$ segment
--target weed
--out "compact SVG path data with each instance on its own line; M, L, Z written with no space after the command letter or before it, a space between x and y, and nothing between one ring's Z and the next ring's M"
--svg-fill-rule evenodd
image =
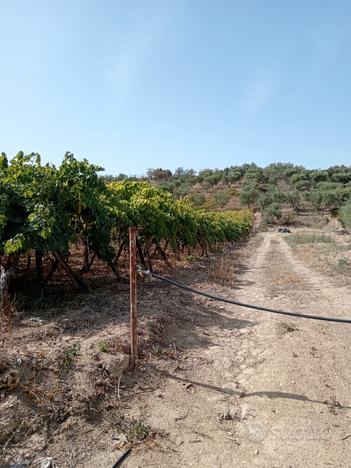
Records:
M230 258L228 254L225 253L209 267L208 272L209 279L213 281L218 281L222 284L228 284L232 285L234 281L235 276L235 272L232 258Z
M111 344L110 342L106 340L103 340L98 343L98 347L99 351L103 353L107 353L110 349L111 348Z
M347 251L351 250L351 243L339 243L335 246L338 251Z
M349 267L351 266L350 262L347 258L343 257L341 258L340 258L338 262L339 266L344 267Z
M351 273L351 261L345 257L343 257L339 259L337 263L337 271L342 274L346 275L350 275Z
M339 217L341 221L345 227L350 228L351 226L351 200L349 200L348 203L347 203L342 207L341 208L339 212Z
M65 370L69 369L72 365L80 350L80 342L76 342L66 348L63 353L63 366Z
M185 258L186 261L190 263L194 262L195 260L195 256L190 254L191 255L187 255Z
M130 425L127 429L127 434L126 434L128 442L133 443L141 442L146 440L152 433L152 429L150 425L141 420L135 420L137 421L132 421Z

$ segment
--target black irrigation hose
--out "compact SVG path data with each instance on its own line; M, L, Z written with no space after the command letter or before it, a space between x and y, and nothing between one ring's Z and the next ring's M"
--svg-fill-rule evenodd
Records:
M124 460L128 457L131 452L132 448L130 448L124 452L119 458L113 466L112 468L116 468L120 467Z
M177 287L193 293L199 295L218 301L236 305L242 307L258 310L263 312L267 312L271 313L315 320L351 324L351 319L347 319L341 318L320 316L293 312L275 309L257 305L249 304L241 302L231 299L207 293L190 287L184 284L169 278L164 277L155 273L148 271L141 271L159 280Z

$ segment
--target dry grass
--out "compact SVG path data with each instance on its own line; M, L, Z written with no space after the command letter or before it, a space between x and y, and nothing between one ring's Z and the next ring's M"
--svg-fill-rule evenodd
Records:
M1 301L0 310L0 322L2 331L7 331L11 330L12 326L13 326L18 315L17 311L16 302L16 297L11 298L7 297Z
M330 234L326 233L314 232L298 232L290 235L287 239L289 243L293 245L310 244L326 244L335 243L335 237Z
M350 284L351 278L351 242L349 236L339 236L332 233L325 233L318 231L306 232L294 233L286 239L294 250L295 255L314 269L319 272L332 276L334 280L342 284Z
M278 271L272 271L272 279L274 284L279 285L288 285L288 284L292 285L296 284L301 283L301 280L299 276L294 272L286 270L283 270L280 266Z
M229 254L224 253L210 265L208 271L208 276L209 280L226 285L233 285L235 278L235 271L233 259Z

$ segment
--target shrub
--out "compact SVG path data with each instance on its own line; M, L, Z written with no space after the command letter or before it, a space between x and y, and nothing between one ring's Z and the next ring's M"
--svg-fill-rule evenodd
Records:
M229 200L229 196L226 192L222 191L218 191L213 194L213 197L218 205L221 207L225 206L228 202Z
M339 213L339 218L343 225L347 228L351 228L351 200L349 200L345 205L340 208Z
M276 222L282 218L282 212L279 204L277 203L273 203L269 205L264 209L263 214L265 220L268 224L272 224Z

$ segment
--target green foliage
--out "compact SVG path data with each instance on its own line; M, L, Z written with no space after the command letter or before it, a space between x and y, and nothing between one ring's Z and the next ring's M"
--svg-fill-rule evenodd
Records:
M349 259L345 257L341 257L338 261L336 267L337 271L341 274L350 276L351 274L351 263Z
M187 255L185 258L186 261L190 263L191 263L195 261L195 257L192 255Z
M345 205L340 208L339 213L339 218L343 225L347 228L351 228L351 198Z
M206 180L208 179L204 179L202 182L202 184L201 184L203 189L206 190L212 189L211 188L211 183Z
M164 257L167 248L177 252L201 246L204 251L213 244L236 240L251 230L252 218L251 211L217 213L204 211L226 206L231 196L240 196L241 203L249 207L257 205L262 209L266 221L275 222L282 219L282 205L290 204L296 213L303 197L318 210L339 210L339 216L345 226L351 227L351 166L337 166L324 170L310 170L290 164L276 163L262 169L253 163L221 169L205 169L197 173L191 169L178 168L173 172L161 168L149 170L148 177L138 178L120 174L116 176L98 176L102 168L85 161L79 161L67 152L60 167L42 163L39 154L19 152L11 161L3 152L0 156L0 255L10 256L16 260L29 250L37 250L40 254L59 253L59 258L67 259L72 244L84 244L88 260L96 256L115 269L121 249L125 248L128 237L128 227L135 225L138 229L141 250L148 259L150 252L158 252ZM201 184L204 189L211 189L211 194L199 193L192 188L196 184ZM212 190L216 185L221 190Z
M181 183L178 187L174 188L172 192L171 193L177 198L183 198L187 196L190 193L191 187L189 184L185 183Z
M72 367L74 361L78 355L81 346L79 342L72 343L74 344L68 346L63 352L63 358L62 356L63 366L66 371L67 370Z
M110 184L111 198L115 203L111 202L111 212L115 219L115 224L119 226L119 230L122 235L127 233L127 227L133 225L137 227L140 239L144 247L149 246L154 243L159 244L163 242L169 244L175 250L181 246L186 247L195 247L198 243L204 247L212 243L228 241L234 241L250 230L252 222L252 215L250 211L218 213L209 213L194 208L191 202L187 200L176 200L166 191L147 182L124 182Z
M288 192L287 191L284 195L285 197L285 201L290 204L295 213L298 213L299 209L300 201L301 203L301 198L300 193L296 190L292 190Z
M110 349L111 348L111 344L110 342L106 340L103 340L98 343L98 347L99 351L103 353L107 353Z
M202 193L190 193L192 194L188 195L187 200L192 203L195 207L201 207L204 205L206 198L204 194Z
M231 197L240 196L241 203L247 207L258 206L265 212L270 219L285 219L278 216L281 211L285 212L289 204L296 214L301 209L308 208L310 204L318 211L324 212L329 211L336 213L347 201L351 194L351 166L334 166L324 170L312 170L289 163L274 163L262 168L253 163L240 166L232 166L221 169L203 169L197 173L190 169L177 168L171 176L165 169L160 170L162 176L155 182L167 190L177 198L188 198L195 206L213 210L226 205L225 201L227 194ZM203 192L210 191L218 184L225 188L213 193L208 193L205 201L201 195L192 195L192 187L196 184L201 184ZM150 180L155 181L154 174L150 174ZM232 183L238 183L234 188Z
M158 169L148 169L147 174L148 178L155 180L170 179L168 178L172 177L172 173L170 170L166 170L161 168L156 168Z
M203 205L203 208L207 211L215 210L219 208L220 206L216 200L213 194L210 194L205 201Z
M229 201L230 198L227 192L222 191L218 191L213 193L213 196L216 202L220 207L224 207Z
M210 175L206 177L205 177L203 182L209 184L210 187L213 187L218 184L221 179L221 174L217 173L214 173Z
M113 253L109 245L112 222L104 198L108 194L108 190L104 182L98 177L97 173L102 168L89 164L86 160L78 161L70 153L66 153L64 160L59 169L49 165L42 165L38 154L25 155L21 151L9 163L3 154L0 175L0 230L1 238L0 253L18 256L30 249L38 250L42 252L57 251L65 255L68 251L70 243L88 239L91 250L97 253L100 258L107 260L112 258Z
M263 212L265 222L269 224L279 221L282 217L282 212L279 203L274 202L267 206L265 208Z
M283 203L287 201L287 196L277 188L274 186L272 186L268 188L268 190L262 195L261 195L258 202L261 209L264 209L273 204L278 205Z
M267 187L274 185L286 196L284 201L273 201L274 203L289 204L297 214L303 196L314 205L317 210L337 210L345 201L344 197L340 200L339 193L337 198L333 200L332 196L326 195L322 200L318 201L318 195L314 194L309 198L309 193L318 189L334 191L351 187L351 166L334 166L324 170L311 170L288 163L274 163L262 168L253 163L240 166L232 166L221 169L203 169L197 173L191 169L178 168L173 173L166 169L153 169L148 172L148 177L137 179L141 181L147 179L164 188L177 198L183 198L190 195L195 184L201 184L203 190L208 191L212 189L219 183L226 188L226 194L233 183L238 183L238 189L242 203L249 207L255 205L263 193L267 192ZM211 195L205 206L210 210L223 205ZM127 177L122 174L113 180L119 180ZM105 176L109 181L112 176ZM263 203L267 206L272 202Z
M306 199L311 202L314 207L317 211L332 210L336 210L340 208L350 198L351 194L351 187L338 187L338 188L326 190L320 189L315 189L307 193L306 194Z
M242 203L250 208L257 200L259 196L258 184L250 181L244 184L240 193L240 200Z
M127 441L130 443L137 443L146 440L153 432L151 426L145 422L141 420L134 420L136 421L132 421L126 432Z
M351 173L349 172L337 172L333 174L332 174L331 178L333 182L341 183L342 184L346 184L351 182Z

